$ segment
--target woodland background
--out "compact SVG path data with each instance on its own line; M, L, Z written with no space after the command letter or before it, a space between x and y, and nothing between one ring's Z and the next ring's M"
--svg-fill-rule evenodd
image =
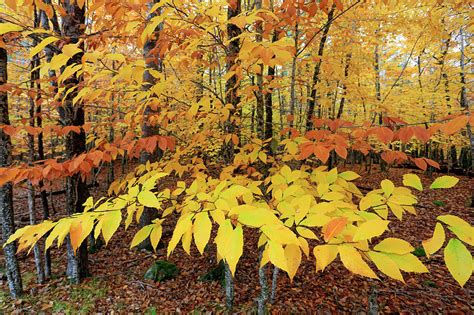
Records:
M474 138L472 130L472 2L458 0L386 1L224 0L105 1L101 0L5 0L0 6L0 205L2 224L2 252L0 309L7 311L85 312L100 311L222 311L232 306L235 311L334 311L393 312L472 311L472 274L472 248L463 247L455 273L441 253L434 254L444 243L431 247L421 240L437 240L439 221L449 225L448 237L472 245L472 208L474 204ZM164 243L170 244L187 210L183 200L197 200L205 207L221 182L252 190L252 198L276 208L281 221L288 218L277 204L279 177L329 176L335 168L336 177L344 179L355 171L362 176L353 187L346 184L344 201L360 207L372 192L390 196L387 180L396 186L429 187L436 177L456 175L460 182L443 186L449 190L416 191L400 214L390 208L390 232L413 244L413 253L428 267L430 274L407 274L402 285L378 265L382 281L361 277L339 260L324 269L316 273L313 258L301 258L304 245L297 249L299 260L293 275L290 266L270 256L271 268L258 267L266 254L257 226L236 221L231 209L225 216L234 232L244 225L244 243L237 269L228 266L230 255L223 270L218 269L215 245L200 246L198 231L203 230L219 245L218 227L224 224L211 215L212 225L206 229L195 222L178 236L182 243L169 258ZM166 281L145 280L142 276L156 260L168 260L178 267L180 274ZM329 242L327 222L321 223L322 234L302 234L294 220L286 224L313 249ZM55 230L51 222L63 222L90 209L92 222L87 233L85 221ZM140 183L135 202L116 211L117 199ZM322 183L318 177L306 191L314 190L311 204L320 203ZM210 270L218 270L217 281L199 281ZM449 214L462 219L452 226L438 217ZM231 271L234 276L232 302L227 290ZM66 245L48 248L57 236ZM251 202L234 192L239 205ZM148 237L156 227L159 243ZM135 237L153 225L139 243ZM407 180L407 173L418 174L420 180ZM144 188L149 178L155 179L152 187ZM193 235L197 248L189 247ZM282 191L293 185L288 180ZM330 219L341 220L338 212Z

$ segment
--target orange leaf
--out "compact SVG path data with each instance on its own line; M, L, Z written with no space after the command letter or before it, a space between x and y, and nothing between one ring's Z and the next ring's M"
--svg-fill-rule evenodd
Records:
M427 162L423 159L425 158L414 158L413 160L416 165L416 166L425 171L426 171L427 167Z
M326 163L329 158L330 152L330 150L324 146L320 145L318 145L314 147L314 153L316 157L324 163Z
M346 217L339 217L341 218L336 218L332 220L325 225L323 229L324 236L324 240L327 242L340 233L344 228L348 220Z

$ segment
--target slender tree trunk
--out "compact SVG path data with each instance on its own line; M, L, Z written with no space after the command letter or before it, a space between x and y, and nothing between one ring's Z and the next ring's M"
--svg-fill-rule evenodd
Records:
M8 183L0 187L0 216L2 232L2 245L6 242L11 235L15 232L13 206L13 199L12 184ZM2 246L4 254L5 260L7 279L11 296L16 299L22 294L22 281L18 263L15 255L16 251L16 243L14 242L4 247ZM11 152L11 141L10 137L0 128L0 167L9 167L12 161ZM8 109L8 96L5 90L0 89L0 125L10 125ZM6 84L8 79L7 72L7 51L0 47L0 86Z
M263 267L259 267L258 273L259 277L260 290L260 295L258 299L258 307L257 314L261 315L265 314L267 299L268 301L268 283L266 277L266 266L261 266ZM259 264L262 258L263 250L260 253L259 262Z
M31 181L28 181L28 207L30 224L32 225L36 224L35 189ZM41 255L39 246L37 243L33 249L37 278L37 282L41 284L44 282L45 276L43 270ZM30 87L33 92L36 83L39 79L40 74L39 71L39 55L34 55L30 64ZM35 96L30 96L29 121L29 125L32 127L36 126L35 125L36 102L40 99L38 94ZM34 135L28 133L28 162L31 167L35 161L35 150ZM35 27L39 26L37 13L35 9L34 15ZM32 43L35 47L38 43L35 39ZM39 90L35 92L39 94Z
M160 23L156 28L150 38L146 42L143 51L143 56L145 60L146 68L143 76L144 86L144 90L150 90L156 82L156 78L151 74L149 70L153 70L162 73L163 71L163 64L159 52L158 40L160 35L160 32L163 28L163 23ZM144 121L142 127L142 137L148 137L160 134L159 126L151 124L151 118L157 114L158 114L158 110L151 105L147 104L144 110L143 117ZM160 148L157 147L156 151L153 154L146 151L141 152L140 161L143 165L148 162L152 163L160 160L163 154ZM140 227L151 224L152 220L158 215L154 208L145 207L142 215L140 218ZM150 239L148 238L138 246L141 248L146 248L151 249ZM161 8L148 15L148 21L160 14ZM151 0L148 5L150 10L155 4L160 3L160 0Z
M43 210L43 220L47 220L50 216L47 198L47 193L43 185L43 181L39 181L39 186L41 190L41 199ZM44 252L44 272L47 279L51 277L51 261L50 248ZM43 142L43 135L41 132L38 136L38 156L39 160L44 160L45 158ZM50 20L44 11L40 10L40 22L42 27L46 30L50 30L49 22ZM49 70L48 74L50 78L50 83L53 89L53 93L57 94L57 83L54 78L55 78L56 74L54 70ZM51 24L53 25L53 29L56 34L60 34L59 24L55 13L54 11L51 20ZM49 45L44 48L46 62L50 62L54 54L54 53ZM41 104L37 104L37 126L42 128L42 121L41 112L42 114ZM53 213L55 213L55 206L52 198L52 194L50 194L50 200ZM54 158L54 146L51 146L52 150L51 157ZM45 0L45 4L50 4L51 0ZM38 81L38 90L40 90L40 86ZM51 136L51 141L53 141L53 136Z
M234 288L232 274L228 264L225 261L225 268L224 272L225 280L225 292L226 300L225 304L227 310L231 310L233 306L234 298Z
M297 61L297 57L296 53L298 50L299 28L299 26L297 22L295 25L295 38L294 36L295 44L295 54L292 59L291 69L290 92L290 114L293 118L289 120L289 128L293 128L294 124L294 117L297 100L296 99L296 83Z
M381 92L380 71L380 60L379 47L378 43L375 47L374 52L374 60L375 82L375 90L377 103L377 107L379 107L381 100ZM381 126L382 122L382 114L383 113L379 112L379 123ZM373 121L374 123L375 121L377 116L377 112L374 112ZM376 36L379 32L378 28L375 33L376 33Z
M235 73L229 78L228 78L225 84L225 102L232 105L232 109L230 110L229 117L224 124L224 134L233 134L237 131L237 127L234 116L237 112L240 101L240 97L238 94L238 90L239 84L237 75ZM226 72L234 71L237 65L237 60L240 48L240 41L237 37L241 34L240 28L236 25L231 23L227 23L227 36L229 43L226 49ZM228 0L227 17L228 21L237 16L241 13L241 0ZM234 155L234 145L232 141L229 141L224 144L223 151L224 161L229 164L233 161Z
M319 77L321 69L322 59L323 54L329 31L331 25L334 14L335 9L335 5L333 5L328 13L327 23L324 28L322 37L319 44L318 53L319 60L315 64L313 76L312 81L312 85L311 96L308 101L307 115L306 120L306 130L310 130L312 127L312 118L314 113L315 105L317 101L317 85L319 81ZM322 104L318 103L318 117L321 117L322 113L321 105Z
M466 65L465 56L465 40L463 28L460 28L460 47L461 53L460 62L461 70L460 74L461 80L461 85L460 104L462 108L467 110L469 116L471 115L470 110L469 101L467 96L466 79L465 69ZM471 171L474 172L474 136L472 132L472 127L468 122L467 127L467 131L469 139L470 144L471 156ZM474 188L471 188L472 192L471 193L471 207L474 207Z
M265 138L264 110L265 104L264 106L263 83L263 75L264 67L263 63L259 65L259 69L256 75L257 87L257 91L255 92L256 100L256 115L257 137L263 141ZM262 33L263 35L263 26L262 21L256 21L256 42L261 43L263 38ZM262 0L255 0L254 5L255 3L255 9L258 10L262 9Z
M344 72L344 80L342 86L343 91L342 94L342 98L341 98L339 107L337 115L337 119L341 119L344 110L344 106L347 93L347 82L349 74L349 70L351 58L351 53L350 53L346 55L346 58Z
M275 300L276 296L276 293L278 282L279 268L275 266L274 267L272 275L272 282L270 298L270 303L273 304Z
M84 126L85 118L83 105L80 103L73 104L73 100L77 94L83 78L75 74L64 81L67 92L70 88L73 90L64 97L63 105L59 109L61 121L67 126ZM85 18L85 7L80 8L76 2L72 3L71 0L66 0L61 3L66 13L62 18L62 29L64 36L70 37L70 43L78 43L80 37L84 34ZM84 208L83 204L88 197L88 192L87 183L82 179L81 174L77 173L67 178L66 185L66 210L69 215L82 212ZM69 280L73 283L78 283L88 275L88 261L87 240L82 243L75 256L69 237L67 243L67 254L68 262L67 273ZM71 159L85 152L86 150L86 136L85 132L82 128L80 133L71 132L66 135L66 158ZM75 55L67 62L67 66L82 63L82 52Z

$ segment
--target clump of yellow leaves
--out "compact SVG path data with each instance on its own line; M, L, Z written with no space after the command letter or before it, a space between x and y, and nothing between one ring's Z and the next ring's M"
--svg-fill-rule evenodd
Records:
M331 170L321 167L311 170L292 170L286 165L273 171L264 181L254 180L245 175L229 176L224 179L217 179L201 173L195 174L195 179L189 184L179 180L174 190L157 190L161 178L169 176L155 164L143 165L124 179L113 184L109 192L112 197L95 201L88 199L85 212L53 222L48 221L18 230L7 243L19 239L19 250L30 248L43 236L50 232L46 240L46 249L57 239L58 247L69 233L75 251L91 232L97 239L101 234L107 243L117 230L124 215L126 229L134 220L138 222L145 207L154 208L160 213L160 217L138 231L132 241L132 248L148 238L155 250L161 238L163 221L170 216L177 216L177 221L166 251L170 256L180 242L186 253L191 254L191 246L193 242L201 255L210 243L213 229L218 230L213 242L217 248L217 260L224 260L234 275L243 252L246 233L259 233L258 249L261 253L260 265L271 264L287 272L291 280L295 276L303 258L311 259L311 252L315 258L316 270L321 272L338 257L346 268L355 274L378 279L374 267L387 276L404 282L402 272L424 273L429 271L413 253L414 247L404 240L393 237L379 238L389 231L391 213L400 220L406 212L416 214L414 205L418 202L408 186L422 191L423 187L419 177L413 174L406 174L403 179L404 186L398 188L391 180L383 180L380 187L364 195L353 182L360 176L352 171L338 172L337 167ZM473 245L474 228L465 221L453 215L444 215L437 218L458 237L450 240L444 251L445 262L453 277L463 286L472 274L472 256L464 244ZM427 255L432 255L441 248L445 240L445 233L442 223L437 223L432 239L422 242ZM431 189L453 187L457 182L457 178L444 176L434 180ZM309 243L316 244L311 251Z

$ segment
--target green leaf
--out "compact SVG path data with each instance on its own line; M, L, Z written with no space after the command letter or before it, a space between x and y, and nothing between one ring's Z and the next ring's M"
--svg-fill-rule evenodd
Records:
M420 179L417 175L413 174L405 174L403 177L403 185L407 186L412 187L420 191L424 190Z
M448 243L444 251L444 257L446 265L449 271L456 281L462 286L468 281L471 276L473 270L473 266L472 255L462 242L457 239L452 238Z
M436 178L434 182L431 184L430 188L433 189L438 189L451 188L455 186L459 181L459 179L455 177L451 176L442 176L437 178Z

